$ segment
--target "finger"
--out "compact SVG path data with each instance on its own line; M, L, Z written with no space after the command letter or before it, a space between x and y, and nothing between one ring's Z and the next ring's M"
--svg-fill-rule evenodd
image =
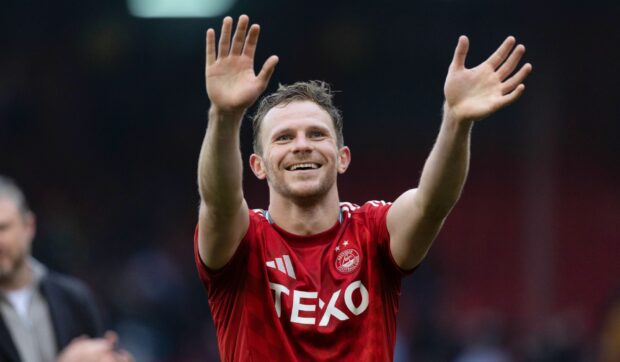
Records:
M71 343L80 341L88 339L88 338L85 334L81 335L73 339L72 339Z
M279 58L278 57L274 55L267 59L264 64L260 72L257 77L265 86L265 88L269 81L271 77L279 60Z
M506 61L500 67L497 72L499 76L502 81L506 79L514 70L518 64L522 57L525 52L525 47L520 44L514 49Z
M208 29L206 35L206 62L207 66L211 65L215 62L216 58L215 41L215 33L213 29Z
M98 358L97 361L100 362L118 362L118 360L116 354L112 352L113 353L106 353L103 355L96 357Z
M221 35L220 35L218 51L218 57L220 58L228 56L230 47L230 43L232 27L232 17L225 17L222 24Z
M521 67L518 72L508 79L502 84L502 90L503 94L507 94L512 92L515 88L525 80L530 73L532 69L531 64L527 63Z
M107 340L103 339L90 339L82 342L83 346L83 351L87 352L91 354L100 353L104 353L113 349L113 347Z
M117 353L117 361L122 362L134 362L133 356L126 351L124 350L122 350Z
M502 108L516 101L523 93L525 89L525 88L524 84L519 84L513 91L507 94L502 97L502 103L501 108Z
M469 46L469 41L467 37L463 35L459 37L458 41L450 67L457 69L464 68L465 64L465 61L467 54Z
M250 28L245 44L243 51L243 54L251 58L254 57L260 31L259 25L255 24L250 27Z
M504 61L508 56L510 54L510 50L513 48L516 41L513 36L509 36L492 55L488 58L486 62L490 64L494 68L492 69L497 69Z
M249 21L249 17L246 15L241 15L238 21L237 26L232 43L232 47L230 51L231 55L240 55L242 51L246 36L246 32L248 27Z
M118 340L118 334L113 331L106 331L106 332L104 335L104 339L110 343L111 345L115 345Z

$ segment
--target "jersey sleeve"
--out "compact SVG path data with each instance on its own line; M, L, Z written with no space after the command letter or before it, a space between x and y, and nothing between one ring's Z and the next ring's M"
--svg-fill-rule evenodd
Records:
M226 285L230 286L242 283L242 278L246 275L247 261L251 243L257 233L258 216L256 211L250 210L248 230L230 260L222 267L218 269L213 269L206 266L200 257L198 246L198 237L199 225L196 226L194 238L194 251L195 261L200 279L210 295L213 295L213 289L217 289L218 285Z
M379 201L367 201L361 208L365 209L366 221L371 232L375 235L379 251L388 267L401 276L409 275L415 271L415 268L409 270L405 270L399 267L392 254L390 244L390 237L387 225L387 214L392 204L391 202Z

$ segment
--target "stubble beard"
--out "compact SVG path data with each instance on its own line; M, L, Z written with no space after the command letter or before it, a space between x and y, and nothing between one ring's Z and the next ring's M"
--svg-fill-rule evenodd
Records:
M329 193L330 190L336 182L336 176L331 173L321 177L318 181L318 184L311 187L306 187L302 190L298 190L293 187L282 177L274 177L275 174L271 168L267 165L267 180L269 185L272 190L287 199L294 200L298 203L307 204L315 202L319 200Z
M25 266L26 262L27 253L21 251L19 254L13 257L9 256L9 261L7 266L5 263L0 263L0 285L10 283L19 273Z

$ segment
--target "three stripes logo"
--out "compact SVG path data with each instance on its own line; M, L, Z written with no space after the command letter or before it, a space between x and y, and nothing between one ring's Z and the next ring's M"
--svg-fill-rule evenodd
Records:
M276 269L294 279L296 279L296 275L289 255L282 255L282 256L266 262L266 266L273 269Z

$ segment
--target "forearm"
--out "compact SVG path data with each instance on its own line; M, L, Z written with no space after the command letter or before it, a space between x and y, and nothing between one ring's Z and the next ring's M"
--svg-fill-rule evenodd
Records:
M242 161L240 149L240 127L244 112L236 113L224 113L212 106L209 112L209 123L201 149L198 166L198 184L202 202L215 213L233 213L237 211L243 200L242 183Z
M423 212L439 219L446 216L459 198L468 172L471 130L474 122L482 119L513 102L522 94L525 85L521 84L531 70L531 65L527 64L511 76L525 50L522 45L516 46L514 37L508 37L502 44L485 62L474 68L469 69L465 68L465 60L469 46L468 37L460 36L444 86L444 92L446 99L441 129L435 145L425 165L420 182L417 201Z
M467 176L469 165L471 130L474 122L460 120L448 107L444 105L444 114L439 134L431 152L424 166L417 192L417 198L418 205L425 215L439 219L445 218L457 201L461 193Z

